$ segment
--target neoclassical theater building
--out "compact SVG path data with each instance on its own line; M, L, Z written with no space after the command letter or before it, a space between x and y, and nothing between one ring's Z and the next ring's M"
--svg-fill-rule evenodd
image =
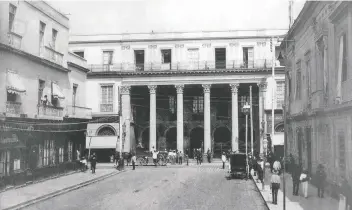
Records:
M205 153L209 149L218 157L223 150L245 151L245 115L242 109L246 102L250 102L250 87L252 91L252 122L248 120L248 148L251 148L251 128L253 128L253 146L255 151L262 152L264 148L263 141L267 134L271 134L271 120L272 89L276 90L275 117L275 130L282 133L282 107L284 95L284 69L276 59L273 63L273 52L276 58L279 56L279 41L287 31L284 30L241 30L243 31L148 33L101 35L75 35L70 38L70 51L86 59L90 70L87 77L87 91L88 105L92 108L93 118L100 118L108 120L88 125L89 134L85 146L103 154L108 154L107 150L114 151L118 145L119 129L123 129L123 151L128 152L139 146L149 149L155 147L160 150L169 149L177 149L184 152L189 151L191 156L194 148L202 148ZM121 105L122 115L121 127L117 117L112 120L107 116L118 116ZM275 65L275 84L272 79L272 65Z

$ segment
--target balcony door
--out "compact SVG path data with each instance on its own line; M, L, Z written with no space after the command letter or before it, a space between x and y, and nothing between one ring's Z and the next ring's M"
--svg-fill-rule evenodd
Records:
M111 70L113 55L113 51L104 51L103 54L103 71L109 71Z
M171 62L172 64L171 57L171 49L164 49L166 50L161 50L162 58L162 70L170 70L171 68Z
M226 48L216 48L215 51L215 65L216 69L226 69Z
M199 49L197 48L189 48L187 52L187 55L189 63L188 70L193 70L198 69L199 59Z
M144 71L144 69L145 55L144 50L135 50L134 52L135 60L136 70L139 71Z
M253 47L244 47L243 50L243 66L241 67L246 68L254 68L254 51Z

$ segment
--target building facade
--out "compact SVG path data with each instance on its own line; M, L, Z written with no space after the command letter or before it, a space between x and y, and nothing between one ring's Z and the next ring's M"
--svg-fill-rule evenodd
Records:
M327 179L332 188L344 177L352 182L352 169L351 154L352 144L351 137L352 114L351 110L352 90L351 82L352 76L351 66L352 54L352 42L351 38L352 28L352 3L343 1L321 2L307 2L280 47L286 52L286 66L288 74L287 104L288 118L288 153L293 154L298 163L302 164L304 168L314 175L318 164L323 164L327 173Z
M218 156L223 151L234 150L245 151L245 116L242 111L244 104L249 101L249 91L251 85L253 92L253 139L254 151L263 152L263 140L267 131L267 115L271 115L271 100L267 101L267 94L272 95L267 89L267 80L271 77L272 57L275 52L271 52L270 37L281 37L286 31L259 30L259 31L199 32L122 34L110 35L78 35L70 37L70 50L75 53L87 59L89 69L87 85L87 94L97 99L89 102L94 116L117 116L121 104L122 116L123 150L128 153L136 148L141 147L151 150L153 146L159 150L172 149L187 152L192 156L194 149L201 148L205 153L208 149ZM282 86L284 79L283 69L275 60L276 79L280 87L281 94L275 109L282 113L283 91ZM98 140L100 129L110 130L104 133L118 138L118 128L107 122L101 122L91 134ZM96 145L91 149L104 149L114 150L116 146L101 140L94 142L94 138L87 138L86 145ZM272 42L275 48L280 46L275 38ZM250 149L251 137L250 128L248 143Z
M5 181L6 184L17 184L35 176L39 176L43 173L53 173L53 166L61 166L74 160L76 154L75 150L85 147L84 142L85 137L84 132L88 121L91 117L91 109L86 108L85 96L87 67L84 59L74 54L68 52L69 26L69 19L61 14L48 4L42 1L1 1L0 6L0 97L1 128L0 137L0 182Z

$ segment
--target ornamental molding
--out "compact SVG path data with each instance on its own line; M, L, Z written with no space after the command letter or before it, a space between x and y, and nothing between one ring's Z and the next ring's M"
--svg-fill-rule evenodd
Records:
M156 49L157 47L157 45L148 45L148 48L151 49Z
M130 94L131 86L121 86L120 88L121 92L119 92L123 95L129 95Z
M202 47L205 48L210 48L211 46L211 44L209 43L206 43L202 44Z
M120 49L125 50L130 50L130 46L129 45L125 45L120 47L122 48Z
M176 43L175 48L184 48L184 44L177 44Z
M239 83L233 83L231 84L230 85L232 94L233 93L238 93Z
M237 42L233 42L235 43L229 43L229 46L232 47L238 47L239 45L239 43Z
M157 86L158 85L148 85L148 87L150 94L156 94Z
M177 94L183 94L184 85L182 84L178 85L175 85L176 90Z
M268 86L266 82L259 82L261 83L257 83L258 87L259 87L259 91L262 92L266 92L267 90L267 86Z
M211 88L211 84L204 84L202 85L204 93L210 93Z

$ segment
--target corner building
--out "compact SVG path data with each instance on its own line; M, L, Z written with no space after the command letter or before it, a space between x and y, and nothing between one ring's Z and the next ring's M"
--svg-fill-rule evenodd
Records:
M283 87L284 81L284 72L278 61L272 62L272 53L270 49L270 36L281 37L287 31L247 31L214 32L145 33L133 34L71 36L70 41L70 50L86 59L90 70L87 77L87 97L98 99L88 102L92 109L93 117L117 116L120 104L122 108L122 124L126 126L124 130L123 149L126 153L140 146L150 150L154 147L160 150L169 149L177 149L193 156L193 150L200 147L205 154L208 149L212 151L215 157L220 157L221 151L235 150L245 151L245 116L242 111L244 104L249 101L249 91L251 85L253 90L253 130L254 150L263 153L263 141L267 133L266 114L271 115L271 99L267 102L267 80L271 75L271 67L275 64L277 85ZM114 151L117 143L106 139L114 139L118 138L118 126L107 122L100 122L93 130L92 138L87 138L86 145L90 144L92 149L103 151ZM274 105L275 109L282 113L282 107L283 97ZM250 131L250 123L248 123L248 144L250 149L251 136ZM273 45L279 47L279 43L275 37ZM266 113L265 109L270 109L270 113ZM282 121L277 123L282 126ZM112 137L101 137L108 135ZM282 92L283 88L278 88Z

